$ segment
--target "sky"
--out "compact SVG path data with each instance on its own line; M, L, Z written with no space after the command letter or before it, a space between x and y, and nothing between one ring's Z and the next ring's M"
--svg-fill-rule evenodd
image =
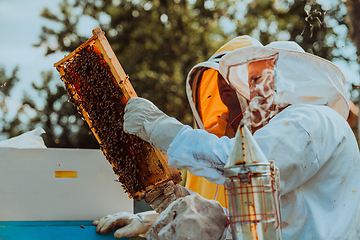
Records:
M19 70L17 75L21 82L17 86L12 93L12 97L7 104L10 104L9 111L13 110L13 115L21 104L21 97L24 90L28 91L29 87L33 83L41 83L42 79L41 74L42 71L53 71L55 77L61 77L53 65L64 57L68 53L56 53L49 56L45 56L46 51L45 47L34 47L33 45L39 43L39 37L41 33L42 26L54 27L57 25L39 16L42 10L46 7L55 13L58 9L58 4L63 0L0 0L0 66L4 66L8 77L10 76L15 66L19 66ZM84 35L92 36L91 30L97 27L95 23L86 21L82 23L82 27L80 32ZM37 103L42 104L38 100Z
M0 66L5 66L8 76L11 74L12 70L15 66L19 66L18 76L22 83L14 89L13 97L9 103L14 106L9 109L16 109L20 104L22 90L26 90L32 82L42 82L41 71L53 71L55 77L60 76L53 66L54 63L60 60L64 57L65 53L58 53L45 57L45 48L36 48L31 45L38 43L42 26L54 26L49 21L44 19L39 16L42 9L46 7L56 12L58 5L62 0L0 0ZM348 81L360 84L357 66L350 67L340 62L334 62L343 72ZM91 30L97 27L96 23L85 20L81 24L79 31L84 35L92 36Z
M51 70L55 71L53 64L61 59L65 55L60 53L45 57L45 48L36 48L31 45L39 43L39 36L41 32L41 28L46 22L39 16L41 11L44 7L55 8L61 0L0 0L0 66L5 66L7 76L10 76L15 66L19 66L18 78L21 80L21 84L16 88L12 95L14 96L11 102L15 107L19 104L22 90L27 89L32 82L39 82L42 80L41 71L47 71Z
M33 0L29 1L25 0L0 0L0 30L1 34L0 43L0 64L10 68L10 69L18 64L20 68L20 79L35 79L39 77L41 71L50 70L53 68L53 63L63 56L63 54L58 54L48 57L44 57L45 49L43 48L36 48L31 45L39 43L39 36L41 32L41 27L45 24L45 20L39 16L41 11L44 7L55 8L60 0Z

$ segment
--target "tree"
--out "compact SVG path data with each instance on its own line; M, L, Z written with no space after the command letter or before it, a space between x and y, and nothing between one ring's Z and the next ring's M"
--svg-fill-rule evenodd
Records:
M38 97L43 99L45 103L43 107L38 107L32 98L26 94L24 96L23 105L20 109L18 114L23 114L26 108L30 108L35 111L34 117L31 118L28 125L29 129L33 129L37 127L42 127L45 131L47 133L42 136L47 147L69 148L73 147L84 148L99 148L97 141L87 126L86 122L81 119L81 116L68 100L68 96L63 86L55 82L51 71L42 73L43 82L40 86L32 83L32 88L38 93Z
M360 17L359 13L360 5L360 1L358 0L347 0L345 3L347 10L348 13L346 17L348 25L349 30L348 35L348 37L356 47L356 52L357 60L356 58L358 65L360 62ZM355 84L353 83L351 87L351 98L354 103L358 106L360 105L360 88L359 83ZM353 130L358 140L359 146L360 144L360 139L359 141L360 131L359 123L360 121L360 116L358 116L357 123L358 123L356 127L353 127ZM360 75L360 71L359 69L359 73Z
M187 124L192 124L192 118L185 92L185 80L188 73L195 64L208 59L217 48L234 36L247 34L259 39L264 45L275 40L292 40L298 42L305 50L330 60L343 59L347 61L352 59L338 51L352 42L336 29L342 28L348 29L345 4L341 2L327 6L317 4L314 0L277 1L273 0L247 1L196 0L192 1L176 0L139 0L135 1L125 0L112 0L96 1L75 0L73 1L63 0L59 6L60 14L56 14L45 8L41 15L47 20L58 23L59 28L55 29L43 27L38 46L43 45L47 46L47 54L59 51L69 53L89 38L78 34L77 30L84 16L97 21L104 32L126 73L130 75L130 80L138 95L153 101L161 110ZM46 92L46 106L37 114L46 115L33 118L31 122L42 122L49 132L48 142L59 140L58 146L66 146L83 147L81 140L70 140L80 136L88 136L89 130L86 124L81 123L74 107L66 102L66 96L58 76L51 80L51 76L44 74L44 86L34 86L35 90ZM60 86L52 89L45 87L54 81ZM61 134L69 136L73 133L71 139L59 138ZM52 121L44 119L57 115ZM27 105L35 108L28 99ZM79 126L79 132L72 131ZM53 39L57 43L54 48ZM59 127L51 127L52 123ZM63 105L63 108L53 106ZM63 141L69 142L63 145Z
M342 11L343 7L343 3L326 6L318 4L314 1L307 0L285 1L271 1L252 1L247 7L245 18L236 19L235 17L230 18L237 24L236 34L250 34L259 38L260 42L267 44L273 41L280 40L288 40L297 42L305 51L322 57L331 61L335 58L340 58L349 60L343 55L337 50L342 48L346 45L350 44L350 40L334 29L340 26L347 29L345 19L346 12Z
M68 100L67 94L60 82L58 85L52 75L51 71L42 73L43 83L39 86L32 83L32 90L35 90L38 99L42 99L44 103L40 106L34 101L34 97L25 92L21 101L21 106L17 109L15 118L11 117L6 103L12 96L11 91L19 80L16 75L19 68L16 67L8 78L4 68L0 68L0 98L1 120L0 124L4 133L7 133L2 137L7 138L17 136L25 132L41 126L46 132L43 136L46 147L54 147L69 148L73 147L88 148L98 148L99 146L95 138L87 127L86 124L76 110ZM79 130L83 128L83 132Z
M59 51L72 51L87 39L76 34L76 27L80 18L84 15L89 16L100 22L100 25L126 73L130 75L130 79L138 95L148 98L154 102L162 110L188 124L193 121L187 103L184 81L188 72L197 62L204 60L227 38L216 21L223 10L206 8L206 4L201 0L192 5L186 1L135 1L121 1L118 5L111 1L93 1L77 0L72 4L65 0L60 5L62 16L57 16L46 9L41 14L46 18L61 23L62 29L57 32L47 28L43 28L43 33L40 44L47 44L47 38L56 37L58 41L57 48L51 48L48 44L48 53ZM108 17L109 21L103 24L101 19ZM79 14L74 14L76 9Z
M349 39L352 41L356 48L357 62L360 63L360 17L359 13L360 5L360 1L358 0L347 0L345 3L347 10L348 14L346 15L349 30L348 35ZM352 99L358 106L360 103L360 89L359 84L352 84Z
M8 102L11 97L11 91L13 88L19 81L18 76L17 78L18 67L14 68L10 76L8 76L5 67L0 66L0 111L1 109L0 116L0 127L1 125L4 133L2 137L6 138L14 136L21 134L25 130L20 127L20 121L17 117L15 120L11 121L11 116L9 116Z
M360 5L360 1L358 0L346 0L345 3L347 10L348 14L346 16L349 30L348 35L348 36L354 44L357 50L356 51L357 57L358 55L357 61L360 62L360 17L359 13Z
M87 37L80 36L75 32L82 15L86 15L98 21L101 28L105 33L114 51L126 72L130 75L131 81L138 95L150 99L165 112L179 119L186 124L192 124L192 115L187 103L187 98L185 92L185 81L188 71L198 62L203 61L220 46L226 37L216 20L220 17L223 10L219 10L200 2L191 5L186 1L141 1L137 3L130 1L123 1L117 4L111 1L88 1L78 0L71 4L66 0L59 5L62 14L56 15L46 9L41 13L44 18L60 23L63 29L57 31L44 27L38 46L43 44L47 45L47 54L59 51L70 52L87 40ZM58 45L53 49L48 42L50 38L56 38ZM103 24L101 19L107 16L110 20Z

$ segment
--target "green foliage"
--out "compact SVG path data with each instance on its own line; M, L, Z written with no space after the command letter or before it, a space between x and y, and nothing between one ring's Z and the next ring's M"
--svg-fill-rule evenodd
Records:
M6 135L1 136L7 138L17 136L27 131L40 127L44 129L46 133L42 135L47 147L53 147L70 148L74 147L85 148L98 148L99 146L95 138L88 128L86 123L81 118L76 109L68 100L67 93L59 81L53 78L51 71L42 73L43 81L41 85L32 84L31 90L28 88L21 101L21 106L16 112L16 118L9 120L8 115L9 115L6 102L11 96L11 90L19 80L16 75L18 68L15 68L11 76L7 77L3 68L0 68L0 82L1 86L0 97L0 107L2 114L0 123ZM34 99L42 99L44 104L35 103ZM30 96L29 92L35 92L37 96Z
M101 27L125 71L130 77L131 82L138 95L150 99L165 112L187 124L191 124L192 117L188 107L185 91L185 79L189 70L198 62L206 60L220 45L226 37L216 20L221 14L222 10L215 8L211 10L204 7L204 1L198 1L194 4L190 4L186 1L135 1L120 1L119 5L111 1L91 1L77 0L72 4L65 0L60 6L61 16L56 16L47 10L43 11L42 16L48 19L62 24L62 28L58 33L44 27L40 44L48 45L48 53L59 51L72 51L87 39L76 34L76 27L80 18L85 15L99 21ZM57 48L51 48L45 41L52 36L58 40ZM110 19L105 23L101 23L104 18Z
M19 82L19 80L16 75L18 71L18 67L15 67L12 72L10 77L7 76L5 67L1 66L0 67L0 89L1 87L0 95L1 99L0 100L1 104L3 104L5 100L5 97L9 97L11 89ZM3 107L7 107L2 105L1 105Z
M77 113L76 109L68 100L68 96L63 86L54 80L51 70L50 72L42 72L43 83L39 85L32 84L32 87L38 95L37 97L45 100L45 103L43 107L37 106L32 97L31 97L26 94L24 95L23 104L19 111L19 114L23 114L29 108L35 111L34 117L31 118L28 124L28 129L33 129L37 127L42 127L46 133L42 136L47 147L51 147L70 148L74 147L83 148L100 148L95 138L92 134L85 121L81 120L81 115Z
M71 52L89 38L77 35L77 26L82 16L88 16L99 22L99 26L101 27L125 71L130 77L131 82L138 95L147 98L155 103L161 110L187 124L192 124L192 117L185 91L185 80L188 72L196 63L206 60L227 38L217 21L223 10L215 7L206 8L203 1L198 1L193 4L183 1L132 1L121 1L117 4L111 1L89 1L77 0L72 3L65 0L59 5L61 15L56 15L46 9L42 12L42 16L47 19L61 24L61 29L57 31L44 27L38 46L47 45L47 54L59 51ZM57 39L57 46L53 49L48 39ZM227 5L226 1L215 1L216 6L221 3ZM104 18L110 20L105 23L101 23Z
M360 1L356 0L348 0L345 2L348 13L346 16L349 27L349 34L348 32L349 37L356 47L357 62L360 63L360 18L359 13ZM360 104L360 86L357 84L352 84L351 89L351 98L354 103L359 106ZM356 132L359 134L359 131Z
M11 96L11 91L15 85L20 81L17 77L18 67L15 67L12 72L10 76L8 76L5 67L1 66L0 67L0 125L3 126L3 137L10 137L15 136L21 133L21 128L20 130L17 126L19 125L20 121L21 120L17 119L13 121L8 121L9 116L9 111L7 101L9 101Z
M43 27L37 46L47 46L47 54L61 51L70 53L90 37L78 34L81 21L84 17L96 21L105 34L111 46L131 81L138 95L150 100L166 113L186 124L192 124L192 117L185 91L185 80L188 73L194 65L209 58L221 45L237 35L250 35L258 39L265 45L276 40L292 40L298 42L305 50L330 60L341 58L348 60L346 56L342 56L338 50L350 43L337 29L342 26L346 28L344 5L340 2L325 10L320 5L311 0L262 0L257 1L245 0L241 1L199 0L194 1L176 0L72 0L63 0L59 6L59 13L54 13L45 8L41 14L47 21L56 22L58 27L54 28ZM50 74L44 72L42 86L32 86L46 102L43 107L36 106L29 97L25 97L23 106L19 111L24 114L31 109L37 113L30 119L27 131L36 126L42 126L48 134L44 135L47 146L54 147L72 147L99 148L88 127L72 105L67 102L67 96L59 77L52 78ZM12 123L13 127L20 124L17 119Z
M235 35L243 35L247 34L257 37L261 43L265 45L271 42L281 40L288 40L297 42L305 51L327 59L331 61L335 58L340 58L348 60L345 56L340 55L339 51L335 50L350 44L345 35L335 30L342 27L348 29L344 20L346 14L343 3L333 4L330 9L324 9L324 7L310 0L297 0L293 1L289 0L278 1L266 0L254 1L247 5L245 18L237 19L233 16L230 17L237 26Z

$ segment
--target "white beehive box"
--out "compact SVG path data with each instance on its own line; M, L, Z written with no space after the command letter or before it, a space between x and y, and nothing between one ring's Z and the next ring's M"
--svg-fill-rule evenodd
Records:
M120 183L116 182L117 177L113 172L111 166L105 158L100 150L60 149L28 149L0 148L0 239L58 239L53 236L46 235L42 237L44 225L48 229L55 225L65 227L60 231L59 239L79 239L99 239L103 239L103 235L95 234L95 227L91 226L92 221L117 212L124 211L133 213L133 202L124 191ZM67 234L72 234L71 238L67 238ZM54 229L47 234L55 233Z

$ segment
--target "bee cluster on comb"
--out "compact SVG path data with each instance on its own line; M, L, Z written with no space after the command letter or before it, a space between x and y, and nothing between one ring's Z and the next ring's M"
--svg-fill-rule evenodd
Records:
M176 183L181 181L181 177L178 171L168 166L162 154L148 143L133 135L128 134L123 131L123 122L124 108L129 97L124 87L121 87L122 82L126 81L130 84L128 79L119 81L115 78L110 64L108 64L110 57L104 58L105 51L100 50L99 45L104 44L100 42L95 34L92 41L89 40L74 51L70 56L66 57L61 61L55 64L55 66L61 74L61 78L69 95L69 101L73 103L81 113L97 139L106 158L112 166L114 173L118 176L118 180L130 197L134 197L158 185L167 181L172 180Z

